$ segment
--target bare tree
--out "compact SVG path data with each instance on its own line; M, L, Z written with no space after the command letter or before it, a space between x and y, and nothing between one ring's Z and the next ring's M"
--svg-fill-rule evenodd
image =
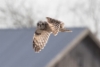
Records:
M7 21L10 23L11 21L13 25L15 25L13 26L18 28L27 27L32 27L33 25L34 20L33 17L33 11L32 6L28 7L29 8L25 7L24 2L25 4L25 0L23 0L20 2L21 3L17 5L17 8L15 3L17 2L15 2L11 1L13 2L5 1L6 4L6 8L0 8L0 13L1 11L4 15L5 20L9 19L10 21Z
M100 15L99 17L100 11L100 7L99 9L98 1L96 0L88 0L88 9L86 9L82 8L86 5L85 3L81 4L77 2L77 5L76 3L74 7L70 9L75 15L76 16L79 18L80 22L77 24L81 23L81 25L84 25L86 22L86 18L84 21L84 17L86 17L90 18L93 22L95 30L95 34L94 32L95 36L97 36L98 39L100 39L98 36L100 35L99 32L99 27L100 19L99 21L100 17L99 19ZM90 29L91 26L87 25ZM90 25L91 25L92 22L89 22ZM81 13L78 12L79 10L80 12ZM74 23L76 24L75 21ZM77 12L77 10L78 10L78 11ZM88 23L88 22L87 21L87 23Z
M96 31L95 32L95 37L96 35L99 40L100 38L98 36L100 35L99 32L99 22L100 24L99 16L98 16L100 12L99 8L100 10L98 3L100 1L94 0L90 0L90 10L92 17L94 21L95 26L94 24L94 26Z
M97 5L98 6L96 2L98 1L96 0L90 0L90 8L91 14L95 24L94 27L95 25L95 30L96 30L95 34L97 37L98 33L98 24L99 22L98 17L96 13L97 9Z

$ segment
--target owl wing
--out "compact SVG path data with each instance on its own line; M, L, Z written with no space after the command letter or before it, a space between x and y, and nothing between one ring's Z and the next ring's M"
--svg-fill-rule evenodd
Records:
M42 51L40 50L43 49L47 42L50 35L50 32L49 32L45 30L40 30L39 34L38 31L39 30L36 30L33 38L33 48L35 51L36 52Z
M46 17L46 18L51 29L54 35L57 35L58 34L61 22L55 19L49 18L51 17Z

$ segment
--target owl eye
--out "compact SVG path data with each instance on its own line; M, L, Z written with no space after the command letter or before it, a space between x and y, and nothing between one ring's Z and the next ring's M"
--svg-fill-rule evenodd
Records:
M44 23L41 24L44 25Z

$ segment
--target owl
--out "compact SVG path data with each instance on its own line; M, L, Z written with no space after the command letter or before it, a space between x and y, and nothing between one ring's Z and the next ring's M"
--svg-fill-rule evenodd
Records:
M58 33L59 32L72 32L72 31L65 28L64 27L64 23L58 20L48 17L46 17L47 21L38 21L36 30L33 37L33 47L34 51L38 53L43 49L44 49L45 46L48 41L49 37L51 33L55 35L55 37Z

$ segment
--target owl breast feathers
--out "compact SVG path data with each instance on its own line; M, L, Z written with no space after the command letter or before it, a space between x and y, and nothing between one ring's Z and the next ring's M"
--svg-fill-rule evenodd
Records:
M41 50L41 48L42 50L48 41L50 35L52 32L55 36L59 33L57 32L72 32L72 31L64 28L64 23L61 22L61 21L48 17L46 17L47 21L40 21L37 23L37 27L33 37L33 48L35 51L36 52L40 52Z

